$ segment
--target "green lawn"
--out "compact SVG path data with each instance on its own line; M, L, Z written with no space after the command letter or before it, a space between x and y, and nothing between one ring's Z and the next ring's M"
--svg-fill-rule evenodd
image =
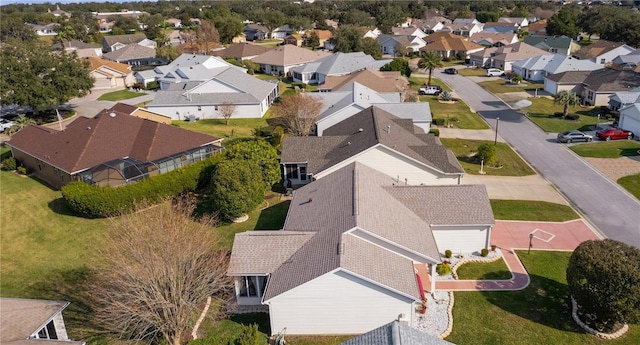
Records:
M485 166L484 169L487 175L502 176L523 176L536 174L506 143L497 143L499 168L489 167ZM489 143L493 144L493 142L478 140L453 139L449 138L441 138L442 143L449 149L453 151L461 165L467 174L478 175L481 167L474 157L470 157L473 153L477 152L478 146L484 143Z
M571 207L564 205L542 201L522 200L490 200L495 219L504 220L542 221L557 222L562 222L580 218L579 216Z
M479 83L483 87L489 91L493 93L506 93L517 92L534 91L537 89L542 90L544 85L540 83L524 82L520 84L510 84L508 80L502 78L498 80L491 80Z
M628 140L618 140L620 141L615 141L591 143L587 143L570 147L575 153L583 157L610 158L617 158L627 156L638 156L640 149L640 143Z
M592 335L587 334L571 320L565 273L571 252L533 251L529 254L524 251L517 251L531 277L531 284L522 291L455 292L455 303L453 311L453 332L446 340L459 345L476 344L550 344L579 345L606 344L610 345L637 344L640 337L640 324L633 324L626 335L616 340L602 340Z
M583 108L576 106L569 106L569 112L580 115L579 120L566 120L559 117L553 117L554 112L563 112L563 105L554 104L554 100L544 97L538 98L529 98L528 100L532 101L532 105L528 109L528 118L532 121L546 132L559 133L568 130L576 129L582 131L589 130L596 125L597 119L597 114L592 113L593 107L588 107Z
M176 126L190 130L224 138L223 144L228 140L244 137L249 137L253 136L253 131L257 128L265 128L270 127L266 116L262 118L251 118L235 119L231 118L228 127L224 119L205 119L194 122L182 121L173 121L172 124Z
M621 178L617 180L618 185L619 184L638 199L640 200L640 174L636 174L634 175L626 176Z
M459 280L508 280L512 278L512 276L503 259L501 258L498 260L487 263L480 263L476 262L466 263L457 268L456 272Z
M467 76L485 76L486 74L486 70L482 68L462 68L457 70L460 75Z
M146 95L146 93L140 92L132 92L126 89L121 90L108 93L106 93L99 97L97 100L102 101L117 101L129 99L138 97Z

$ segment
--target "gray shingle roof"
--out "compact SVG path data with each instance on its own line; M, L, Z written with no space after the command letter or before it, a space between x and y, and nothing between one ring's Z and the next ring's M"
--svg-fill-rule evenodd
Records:
M156 56L156 51L152 48L139 45L128 45L113 52L105 53L103 56L104 59L115 61L124 61L134 59L154 57Z
M293 162L308 162L308 173L317 174L353 156L377 145L383 145L390 149L394 150L442 173L462 174L464 171L453 154L442 145L437 137L429 134L424 134L423 130L414 126L411 119L401 119L373 105L325 130L322 137L289 137L284 139L281 159L282 163Z
M110 47L117 43L121 43L126 45L138 43L142 41L147 38L145 34L141 33L135 34L118 35L108 36L104 36L103 38Z
M526 43L544 50L549 50L549 48L557 48L568 49L573 41L572 38L565 36L530 36L522 40Z
M567 71L567 72L552 74L545 77L550 80L559 83L582 83L585 79L590 73L590 71Z
M343 342L339 345L449 345L454 344L447 341L443 340L413 328L405 323L397 321L392 321L391 323L384 325L359 336Z
M626 91L630 90L633 88L640 86L640 74L633 71L625 70L618 70L606 68L600 70L592 71L583 82L583 83L589 90L605 92Z
M332 75L342 75L351 73L357 71L362 70L367 67L370 67L378 69L392 60L389 59L385 60L375 60L369 55L367 55L362 52L343 53L338 52L306 64L302 66L292 68L292 71L301 73L310 72L316 72L325 76Z

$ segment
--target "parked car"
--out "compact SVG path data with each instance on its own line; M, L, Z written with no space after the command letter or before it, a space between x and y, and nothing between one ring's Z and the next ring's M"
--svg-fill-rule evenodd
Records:
M486 70L486 76L504 76L505 74L505 72L499 69L494 68L490 68Z
M444 69L444 73L449 74L458 74L458 70L456 68L450 67L452 68L448 68Z
M438 95L442 92L442 88L440 86L434 85L424 85L420 87L419 91L419 95Z
M558 142L565 143L571 143L577 141L584 141L589 142L593 140L593 137L580 131L576 130L568 130L566 131L558 134L557 137Z
M618 128L610 128L606 129L596 130L596 136L601 140L606 140L606 141L618 139L626 139L631 140L634 136L633 132Z
M2 133L6 130L10 128L14 125L14 122L3 118L1 119L0 120L0 133Z

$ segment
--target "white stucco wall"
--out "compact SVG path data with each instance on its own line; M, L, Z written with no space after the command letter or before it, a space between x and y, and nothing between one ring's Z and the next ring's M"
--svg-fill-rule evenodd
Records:
M441 227L433 227L432 230L436 243L441 254L443 254L446 249L450 250L454 253L464 253L479 252L481 249L490 247L490 227L476 226L456 226Z
M201 106L199 111L197 105L192 106L180 105L173 106L161 105L157 106L147 105L147 108L152 111L162 114L169 117L173 120L185 120L190 114L202 119L212 119L223 118L221 113L215 110L215 106ZM265 112L261 112L260 105L256 104L250 105L237 105L232 118L260 118ZM265 110L269 108L264 108Z

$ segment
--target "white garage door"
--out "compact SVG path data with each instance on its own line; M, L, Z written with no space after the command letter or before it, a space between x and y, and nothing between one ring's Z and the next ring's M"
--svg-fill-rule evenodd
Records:
M111 80L105 79L100 79L96 78L94 85L94 89L106 89L111 88Z
M624 116L624 114L621 118L620 123L620 128L631 131L637 136L635 137L640 137L640 120L638 120L629 116Z
M544 81L544 90L552 95L555 95L557 91L557 86L556 82L550 80L545 78Z
M445 250L449 249L454 253L466 253L477 252L489 245L487 242L487 229L481 230L434 230L433 233L439 250L443 255Z

